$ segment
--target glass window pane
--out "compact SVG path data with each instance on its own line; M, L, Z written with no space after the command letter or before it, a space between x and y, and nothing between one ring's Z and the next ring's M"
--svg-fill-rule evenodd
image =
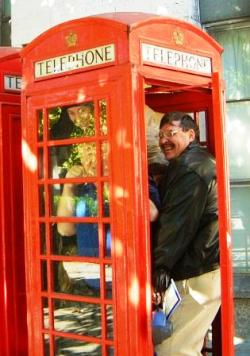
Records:
M240 186L236 187L231 187L231 196L232 218L232 225L233 247L233 264L235 269L239 272L250 272L250 216L249 212L250 192L250 186Z
M45 329L49 329L49 314L48 299L46 298L42 298L43 312L43 326Z
M54 281L54 288L56 292L71 294L76 295L98 297L100 296L100 267L98 264L83 262L59 261L53 261Z
M109 217L110 215L110 192L109 185L108 183L104 183L103 186L103 213L104 217Z
M50 338L48 334L44 334L43 337L44 350L44 354L42 355L46 356L50 356Z
M52 226L51 224L52 247L52 253L55 255L76 256L78 255L77 250L77 246L76 235L74 234L71 236L65 236L61 235L58 231L57 224L53 224Z
M99 101L100 119L100 131L101 135L107 135L108 131L107 120L107 103L105 99Z
M92 343L84 342L79 340L67 339L69 338L56 337L55 340L55 356L70 355L92 356L101 356L102 354L101 349L101 345Z
M86 102L88 103L79 104L66 107L58 107L52 108L48 111L49 121L49 138L52 140L71 138L78 137L86 137L95 135L95 127L94 106L93 102Z
M91 303L80 302L65 300L56 300L54 304L55 305L54 312L54 327L56 331L66 332L96 337L101 337L101 309L100 305Z
M79 256L94 257L99 257L99 250L98 229L98 224L92 223L79 223L76 228L77 244L77 252Z
M113 309L111 305L107 305L106 308L106 315L107 321L106 319L107 333L107 338L109 339L113 339Z
M39 179L45 178L44 177L44 165L43 152L43 148L39 148L38 151L38 171Z
M104 176L108 176L109 172L109 143L107 142L103 142L101 145L101 174Z
M91 183L75 184L68 183L63 186L62 194L61 191L60 186L54 184L51 188L52 192L52 199L51 197L52 205L52 214L55 216L66 217L70 217L74 216L79 218L90 217L94 217L98 216L97 188L95 184ZM76 225L70 224L73 226L68 226L69 230L71 227L73 232L71 235L67 230L67 232L62 230L62 226L57 225L59 226L58 232L65 236L69 236L75 234L76 230ZM65 225L64 228L68 228Z
M41 223L39 227L40 227L40 253L44 255L46 254L46 241L45 228L45 224L43 223Z
M47 261L42 260L41 263L41 279L42 287L42 291L47 291L48 284L47 277Z
M39 187L39 214L40 216L44 216L45 214L45 194L44 187L45 186L41 185Z
M42 110L38 110L37 112L38 124L38 141L43 141L44 127L44 119L43 112Z
M98 223L69 223L57 223L58 229L53 226L52 230L53 242L52 246L53 250L53 254L57 255L74 256L99 257L99 246ZM60 234L59 231L64 232L70 232L71 226L73 230L71 236L65 236Z
M114 356L114 348L110 346L111 347L107 347L107 355L110 356Z
M110 224L104 224L104 228L105 244L105 257L111 257L111 235Z
M108 299L112 299L112 266L110 265L105 265L105 297Z
M228 103L226 108L227 110L227 125L228 147L229 160L230 176L231 179L250 179L250 161L249 157L250 153L250 138L249 134L250 130L250 107L249 102L236 102L234 103Z
M49 150L49 176L52 178L65 178L94 177L97 173L96 145L97 144L92 142L90 143L86 143L51 147Z

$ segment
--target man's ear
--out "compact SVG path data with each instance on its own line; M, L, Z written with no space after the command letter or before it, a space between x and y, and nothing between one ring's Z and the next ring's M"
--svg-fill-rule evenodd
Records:
M189 141L192 142L195 140L195 131L192 129L190 129L189 132Z

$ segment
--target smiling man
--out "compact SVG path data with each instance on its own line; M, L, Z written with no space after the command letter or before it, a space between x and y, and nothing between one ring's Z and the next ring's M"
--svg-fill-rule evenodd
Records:
M166 174L160 182L160 192L162 207L160 212L158 229L153 239L153 274L154 292L159 293L165 292L169 277L174 279L182 298L180 306L176 309L171 318L174 328L173 335L155 348L158 356L200 355L204 338L220 306L220 280L219 257L218 219L217 208L217 192L215 160L199 143L199 130L192 117L182 112L172 112L164 115L160 123L159 144L169 164Z

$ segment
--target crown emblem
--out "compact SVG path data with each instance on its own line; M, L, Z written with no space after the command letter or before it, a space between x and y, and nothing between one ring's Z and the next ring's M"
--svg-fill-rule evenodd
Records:
M173 38L174 42L178 45L183 45L184 43L184 33L180 30L178 29L174 31L173 34Z
M68 47L75 47L77 43L78 38L76 33L70 32L69 35L68 35L65 37L66 43Z

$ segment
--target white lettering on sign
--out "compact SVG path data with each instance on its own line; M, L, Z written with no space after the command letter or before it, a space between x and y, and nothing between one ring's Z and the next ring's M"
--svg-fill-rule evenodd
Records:
M182 70L187 70L205 74L211 74L212 70L211 58L192 54L190 53L178 51L173 49L157 46L142 43L142 58L143 62L164 66L176 68Z
M65 72L93 66L111 63L115 61L115 44L110 44L108 45L102 46L85 50L80 52L72 53L61 56L56 57L37 62L35 62L35 78L40 78Z
M4 88L5 90L16 91L21 91L21 82L22 80L20 76L8 75L4 75Z

